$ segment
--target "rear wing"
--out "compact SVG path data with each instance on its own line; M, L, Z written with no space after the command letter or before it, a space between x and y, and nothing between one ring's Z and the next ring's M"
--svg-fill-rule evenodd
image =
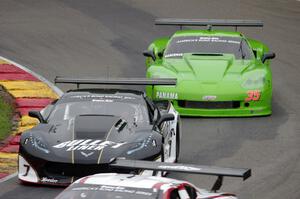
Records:
M239 168L234 168L220 167L200 165L188 164L171 163L161 162L144 161L136 160L130 160L117 158L112 161L110 165L112 167L121 168L138 169L158 171L167 172L178 172L196 174L209 175L218 176L218 178L213 186L211 190L216 191L220 189L222 185L223 178L224 176L233 177L238 177L244 180L248 179L251 175L251 169Z
M70 84L76 84L78 88L80 84L87 84L92 85L90 84L99 85L153 85L151 86L160 85L167 85L171 86L172 85L176 85L177 80L172 78L155 78L151 79L143 78L82 78L62 77L56 77L54 81L56 85L57 83Z
M182 26L207 26L210 30L212 26L235 27L236 31L238 26L239 27L263 27L263 22L260 20L238 20L234 19L230 20L224 19L187 19L169 18L159 18L155 20L155 25L166 25L173 26L171 25L180 26L180 29L182 29Z

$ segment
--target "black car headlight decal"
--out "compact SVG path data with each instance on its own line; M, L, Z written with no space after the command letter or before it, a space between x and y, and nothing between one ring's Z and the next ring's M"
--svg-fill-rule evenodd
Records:
M143 140L139 142L133 143L133 144L127 152L128 155L130 155L148 146L146 145L147 141L145 138L145 140Z
M50 152L46 146L43 142L41 138L36 137L34 138L33 139L33 147L34 147L39 150L45 152L43 153L48 153L46 154L50 153Z

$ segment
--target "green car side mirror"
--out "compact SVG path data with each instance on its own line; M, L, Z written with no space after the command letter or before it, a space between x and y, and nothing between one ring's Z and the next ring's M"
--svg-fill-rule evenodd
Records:
M266 60L270 59L274 59L276 55L275 54L274 52L271 52L263 54L262 59L261 60L263 64Z
M152 51L147 50L143 52L143 55L146 57L151 57L153 60L154 62L156 59L155 55L153 51Z

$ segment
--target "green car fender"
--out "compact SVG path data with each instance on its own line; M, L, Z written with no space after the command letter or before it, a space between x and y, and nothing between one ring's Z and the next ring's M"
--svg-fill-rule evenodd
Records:
M164 38L159 38L153 41L149 46L147 50L153 52L156 58L156 60L154 60L150 57L147 57L146 60L146 66L147 68L153 64L156 63L160 64L162 61L162 53L163 53L170 38L168 37L162 37Z
M263 54L269 52L269 48L266 45L259 41L249 38L247 38L249 46L251 47L257 60L261 60L263 56ZM269 62L268 60L266 63Z

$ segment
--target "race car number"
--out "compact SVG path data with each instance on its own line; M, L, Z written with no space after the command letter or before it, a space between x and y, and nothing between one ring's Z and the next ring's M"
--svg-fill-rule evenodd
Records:
M245 99L245 102L253 101L257 101L259 100L261 96L261 92L258 90L249 90L251 91L247 91L247 95L249 96Z

